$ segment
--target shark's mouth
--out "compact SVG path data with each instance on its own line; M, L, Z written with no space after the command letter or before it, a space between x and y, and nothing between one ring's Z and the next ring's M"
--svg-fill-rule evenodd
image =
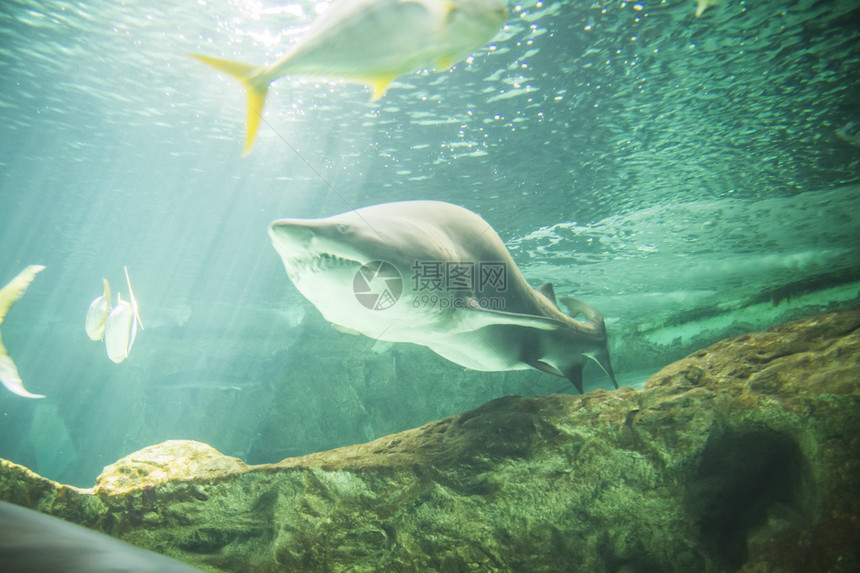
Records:
M291 258L287 260L291 278L294 274L297 276L307 273L315 274L348 267L357 267L362 264L357 261L342 257L329 253L320 253L316 254L306 254L303 256Z

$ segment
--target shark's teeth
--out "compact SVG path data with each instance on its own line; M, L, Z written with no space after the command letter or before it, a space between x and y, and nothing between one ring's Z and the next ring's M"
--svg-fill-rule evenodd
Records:
M290 260L290 264L296 273L309 272L315 273L324 271L339 267L350 266L354 266L358 264L356 261L328 253L321 253L316 255L296 258Z

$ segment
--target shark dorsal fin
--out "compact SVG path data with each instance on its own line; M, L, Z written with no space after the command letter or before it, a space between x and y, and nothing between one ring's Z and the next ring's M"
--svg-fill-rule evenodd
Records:
M554 288L551 282L547 282L540 286L537 290L540 294L547 298L556 308L558 308L558 304L555 297Z

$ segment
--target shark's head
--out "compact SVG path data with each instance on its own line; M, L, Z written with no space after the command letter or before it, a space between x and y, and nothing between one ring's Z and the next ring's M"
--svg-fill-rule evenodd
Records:
M281 219L273 222L269 228L269 235L275 248L281 257L291 280L298 282L312 275L331 275L332 280L338 276L351 279L359 267L373 259L367 249L362 249L364 230L350 221L333 221L329 219Z
M269 235L275 248L281 257L289 278L300 292L317 307L330 322L347 328L361 331L369 322L367 314L368 310L356 297L356 277L363 266L374 261L384 261L390 249L374 229L353 212L323 219L279 219L269 225Z

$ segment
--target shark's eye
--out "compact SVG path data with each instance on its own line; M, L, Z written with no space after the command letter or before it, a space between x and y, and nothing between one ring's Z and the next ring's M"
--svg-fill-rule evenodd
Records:
M338 224L337 227L337 231L341 234L345 234L348 232L349 228L347 225L343 224Z

